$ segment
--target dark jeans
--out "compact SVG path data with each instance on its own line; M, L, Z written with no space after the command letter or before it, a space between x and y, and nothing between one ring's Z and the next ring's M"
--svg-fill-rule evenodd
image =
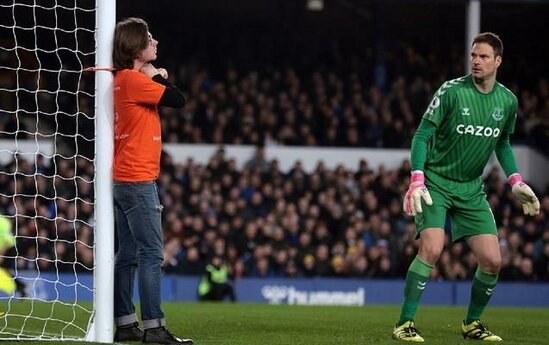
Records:
M134 279L137 270L141 307L141 317L144 329L165 326L164 314L161 309L160 287L161 275L161 266L163 258L163 244L161 224L161 215L162 207L159 200L156 182L143 182L131 183L114 181L114 199L115 217L118 239L118 249L116 254L115 273L114 308L115 321L118 326L132 323L136 321L135 308L132 302Z

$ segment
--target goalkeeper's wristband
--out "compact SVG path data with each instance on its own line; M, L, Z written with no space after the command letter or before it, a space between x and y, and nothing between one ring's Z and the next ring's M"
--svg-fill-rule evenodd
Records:
M411 174L410 184L417 183L415 184L419 183L424 184L425 180L424 174L423 171L419 170L414 170L416 171L412 171Z
M523 180L520 174L521 173L515 173L511 175L510 175L507 180L510 186L514 186L515 184L523 182Z

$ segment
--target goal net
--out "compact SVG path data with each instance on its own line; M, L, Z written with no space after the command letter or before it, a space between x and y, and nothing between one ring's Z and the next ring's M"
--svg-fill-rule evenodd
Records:
M33 340L101 340L94 337L97 287L102 283L97 275L97 249L96 216L98 173L95 143L97 118L100 114L95 105L97 81L94 73L82 72L85 68L96 64L98 24L96 20L96 5L102 1L88 0L1 0L0 6L0 130L0 339ZM104 283L108 285L111 280L107 277Z

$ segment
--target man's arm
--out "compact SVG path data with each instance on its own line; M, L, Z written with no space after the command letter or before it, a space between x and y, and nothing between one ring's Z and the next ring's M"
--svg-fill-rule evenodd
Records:
M164 78L161 74L157 74L151 78L152 80L160 84L165 86L166 88L164 92L161 97L158 105L179 108L183 107L186 103L186 98L184 94L173 84L168 80Z
M413 137L411 147L411 157L412 171L423 171L427 155L428 147L431 139L434 135L436 131L436 126L430 121L423 118Z
M412 139L412 150L410 158L412 162L412 172L417 170L422 171L425 167L425 161L427 158L427 151L432 137L434 136L437 129L434 123L428 120L423 119L419 125Z
M524 214L531 215L535 215L539 213L540 208L540 204L535 194L529 186L523 182L517 166L510 142L508 133L504 133L496 145L495 152L498 160L508 179L508 183L512 186L512 191L515 196L521 203L523 207Z
M144 74L150 78L156 83L164 86L165 88L157 105L178 108L183 107L186 103L186 98L184 94L173 84L168 80L168 74L166 70L162 68L158 68L154 67L151 63L146 63L140 68L140 72Z
M496 156L506 176L508 177L516 173L519 171L517 166L510 142L508 133L503 133L503 134L497 144L495 150Z
M424 174L423 172L430 141L436 131L436 125L430 121L424 118L421 122L412 140L411 157L412 168L410 184L403 202L403 210L409 215L415 215L422 212L421 198L425 201L426 204L431 205L432 201L431 197L424 183L425 181Z

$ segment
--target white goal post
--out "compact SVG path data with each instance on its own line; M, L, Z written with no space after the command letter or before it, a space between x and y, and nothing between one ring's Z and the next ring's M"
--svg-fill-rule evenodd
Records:
M11 0L0 2L0 124L0 340L30 341L35 340L64 341L68 340L113 343L114 225L112 190L113 129L112 60L112 45L115 23L116 0Z
M95 80L96 84L95 93L95 125L96 179L95 188L96 232L94 283L95 290L94 299L94 308L95 312L88 336L88 340L111 343L113 339L113 324L114 251L114 223L113 204L112 171L114 130L113 79L112 72L103 70L96 72ZM96 40L97 44L96 61L96 68L112 66L112 46L115 24L116 0L97 0L96 17Z

